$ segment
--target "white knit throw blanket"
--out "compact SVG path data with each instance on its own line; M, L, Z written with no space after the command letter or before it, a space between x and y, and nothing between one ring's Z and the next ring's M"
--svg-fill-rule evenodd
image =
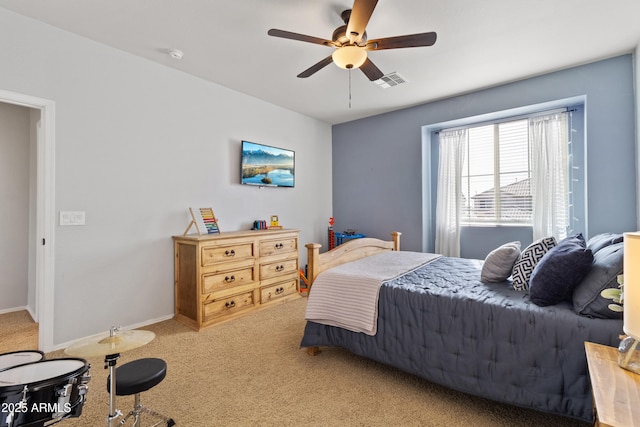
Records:
M305 318L314 322L346 329L371 335L375 335L377 331L378 305L379 289L383 283L404 275L441 256L427 253L403 251L390 251L340 265L325 271L318 275L312 285L307 306Z

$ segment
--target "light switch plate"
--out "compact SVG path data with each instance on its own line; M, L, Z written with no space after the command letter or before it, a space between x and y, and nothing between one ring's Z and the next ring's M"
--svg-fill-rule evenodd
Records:
M59 226L76 226L85 225L85 211L59 211Z

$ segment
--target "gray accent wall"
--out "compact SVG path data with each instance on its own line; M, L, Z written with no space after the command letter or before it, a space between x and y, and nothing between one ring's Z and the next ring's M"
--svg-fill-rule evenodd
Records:
M424 133L431 125L539 104L545 104L564 99L582 99L585 107L584 128L586 143L586 215L584 228L588 237L603 232L619 232L635 230L637 223L636 152L633 56L628 54L459 96L385 114L333 126L333 210L337 232L350 227L371 237L388 238L390 230L402 231L402 249L417 251L433 251L432 221L435 215L435 198L430 170L437 161L437 153L432 153ZM462 255L481 259L498 244L513 240L527 241L528 232L519 228L500 227L487 230L470 230L463 234ZM389 90L412 90L410 83Z

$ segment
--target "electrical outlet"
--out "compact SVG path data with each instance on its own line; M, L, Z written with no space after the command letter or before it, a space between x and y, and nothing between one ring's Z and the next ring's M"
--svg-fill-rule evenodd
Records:
M59 211L59 226L76 226L85 225L85 211Z

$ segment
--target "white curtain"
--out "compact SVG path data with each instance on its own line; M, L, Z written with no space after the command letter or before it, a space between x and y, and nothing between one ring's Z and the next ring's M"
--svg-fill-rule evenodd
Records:
M461 186L461 176L467 149L467 129L443 131L439 133L439 158L436 215L435 246L435 252L447 256L460 257L460 221L463 204Z
M567 132L566 113L529 118L529 132L531 155L532 186L533 228L533 241L545 237L554 236L557 240L566 237L569 222L568 193L567 148Z

